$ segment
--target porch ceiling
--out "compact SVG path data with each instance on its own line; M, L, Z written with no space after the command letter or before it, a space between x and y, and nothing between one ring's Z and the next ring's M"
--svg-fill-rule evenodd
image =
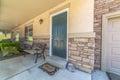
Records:
M66 0L0 0L0 30L9 30L21 24L22 24L28 20L33 18L47 10L63 2L64 1Z

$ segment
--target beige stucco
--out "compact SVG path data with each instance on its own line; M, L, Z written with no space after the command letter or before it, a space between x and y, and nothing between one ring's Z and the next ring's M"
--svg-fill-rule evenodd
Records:
M37 16L33 19L32 19L25 23L21 25L14 29L13 30L13 31L18 30L19 30L20 34L20 37L24 37L24 32L25 26L32 24L33 24L33 36L50 35L50 16L51 14L56 12L65 8L69 8L69 27L68 25L69 29L68 32L71 33L76 33L89 32L93 32L93 24L94 16L93 18L94 14L93 16L94 8L94 0L66 0L65 2L45 12ZM39 20L42 19L44 20L42 24L39 23Z

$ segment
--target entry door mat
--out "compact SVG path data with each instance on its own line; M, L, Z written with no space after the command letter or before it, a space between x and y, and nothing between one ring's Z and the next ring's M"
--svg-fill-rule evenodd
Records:
M59 69L59 68L48 63L46 63L38 67L41 69L46 72L50 75L54 75Z
M110 80L120 80L120 75L118 75L111 73L107 72L108 76Z

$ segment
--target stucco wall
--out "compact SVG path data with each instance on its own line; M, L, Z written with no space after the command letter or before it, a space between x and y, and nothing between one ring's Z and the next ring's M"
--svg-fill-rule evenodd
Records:
M32 19L25 23L20 26L19 26L12 31L14 31L18 29L20 33L20 37L22 38L23 37L24 39L24 32L25 26L29 26L29 25L33 24L33 32L34 42L43 42L47 43L48 47L48 51L47 54L49 54L50 46L49 47L50 41L49 42L50 28L50 16L55 13L66 8L69 8L69 19L68 34L69 32L68 39L68 55L67 55L69 59L68 60L73 63L74 63L76 67L84 71L91 73L94 67L94 41L95 33L94 35L93 30L94 10L94 0L66 0L65 2L47 11ZM43 19L43 23L41 25L39 22L40 19ZM71 53L72 51L72 55Z
M33 24L33 36L50 35L50 15L56 12L65 8L69 8L69 33L74 33L89 32L93 32L93 18L94 14L93 16L94 4L94 0L66 0L65 2L45 12L34 18L19 26L17 28L13 29L13 33L15 30L19 30L20 34L20 37L24 37L24 32L25 26L27 26L31 24ZM43 22L43 24L40 24L39 21L41 19L45 20Z

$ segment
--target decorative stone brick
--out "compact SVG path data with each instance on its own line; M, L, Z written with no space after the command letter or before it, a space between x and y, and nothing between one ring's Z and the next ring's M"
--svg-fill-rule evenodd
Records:
M83 64L82 66L85 68L91 69L91 66L89 65Z
M86 38L82 39L84 38L81 38L77 41L82 42L88 42L88 39Z
M77 50L77 48L75 47L71 47L70 45L69 50Z
M72 37L74 38L70 38L69 41L70 45L69 43L69 57L70 63L71 61L74 65L75 63L76 68L83 70L83 71L92 72L92 71L94 67L94 52L95 42L94 38L90 37L85 38L83 37Z
M94 60L94 56L90 56L87 58Z
M87 58L87 54L81 54L80 56L83 58Z
M83 43L79 43L78 46L85 46L85 44Z
M91 59L83 58L83 62L87 62L87 63L91 61L89 60Z
M77 44L71 44L71 47L77 47Z
M71 55L75 56L79 56L80 55L79 51L74 51L70 50L69 53Z
M77 68L84 71L91 73L94 67L94 47L95 43L94 43L95 41L93 37L84 37L86 38L82 37L72 37L74 38L69 38L68 47L69 51L68 49L69 54L68 58L69 62L73 63L74 65L75 63L76 68ZM46 49L45 53L48 57L49 53L50 45L49 46L50 41L49 40L51 39L47 38L34 37L34 42L43 42L47 44L48 45L47 47L47 51Z
M78 63L78 66L82 66L82 64Z
M90 64L93 65L94 65L94 60L90 60Z
M34 37L33 40L33 42L39 43L40 42L48 44L47 45L47 47L45 51L45 55L48 56L49 56L49 46L50 48L49 44L49 40L51 39L47 38L43 37L45 38L41 37L43 38L40 37Z
M93 43L88 43L88 47L95 47L95 44Z
M78 60L82 60L82 58L78 56L71 56L72 59Z

